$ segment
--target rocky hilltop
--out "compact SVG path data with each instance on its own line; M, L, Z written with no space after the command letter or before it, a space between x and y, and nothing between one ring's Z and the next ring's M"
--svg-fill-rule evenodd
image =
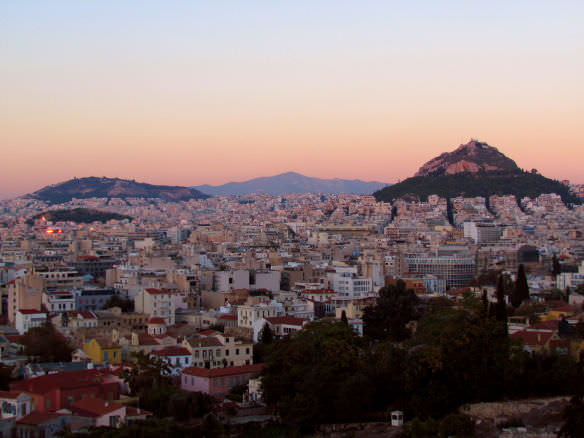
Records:
M54 204L68 202L75 198L79 199L94 198L159 198L168 201L186 201L192 199L203 199L209 197L193 188L177 186L154 185L116 178L96 177L88 177L84 178L76 178L57 184L45 187L31 194L22 197L42 200Z
M566 204L577 204L581 202L566 186L558 181L544 177L536 171L527 172L519 168L513 160L507 157L496 148L480 141L472 140L468 143L460 146L452 152L443 153L423 165L414 176L401 182L377 191L374 195L378 201L392 201L399 198L404 198L424 200L433 193L445 198L451 198L460 196L471 197L479 196L486 197L493 195L515 195L518 200L526 197L535 198L541 194L558 193Z
M476 173L482 171L497 171L520 172L519 168L513 160L507 157L496 148L478 140L472 139L469 143L460 145L455 151L443 153L424 164L413 177L437 175L445 174L450 175L465 172Z

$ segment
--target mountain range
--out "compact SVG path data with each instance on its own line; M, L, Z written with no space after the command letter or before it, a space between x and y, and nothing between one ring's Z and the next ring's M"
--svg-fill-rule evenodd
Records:
M75 198L79 199L94 198L158 198L170 201L184 201L192 199L204 199L210 197L190 187L155 185L117 178L95 177L86 177L84 178L75 178L58 184L47 186L31 194L26 195L22 197L41 200L55 204L68 202Z
M477 196L488 197L492 195L515 195L518 201L524 197L534 198L545 193L558 193L566 204L579 204L580 200L570 191L568 186L558 181L547 178L540 174L534 169L529 172L523 170L511 159L507 157L496 148L474 139L451 152L443 153L424 164L414 176L391 186L376 191L374 195L378 201L392 201L398 198L406 198L424 200L431 194L436 194L442 197L449 198L460 196L473 197Z
M247 181L239 182L231 182L221 185L214 186L206 185L195 186L194 188L204 193L211 195L243 195L253 193L263 193L273 195L308 193L338 194L342 193L359 194L370 194L388 185L387 183L377 182L368 182L360 180L330 179L325 179L309 177L303 175L295 172L287 172L275 176L255 178Z

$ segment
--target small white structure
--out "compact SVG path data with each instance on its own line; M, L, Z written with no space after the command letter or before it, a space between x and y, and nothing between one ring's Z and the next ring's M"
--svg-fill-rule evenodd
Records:
M42 326L47 320L47 314L38 310L34 309L19 309L16 313L15 327L19 334L23 334L27 332L30 328Z
M396 427L403 426L404 420L404 418L403 411L392 411L391 414L391 425L392 427Z

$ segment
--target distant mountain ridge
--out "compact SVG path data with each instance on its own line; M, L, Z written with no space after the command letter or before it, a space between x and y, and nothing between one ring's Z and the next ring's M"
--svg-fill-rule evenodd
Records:
M377 200L389 202L399 198L416 198L424 201L429 195L434 194L447 198L462 196L469 197L499 195L515 195L518 200L527 197L533 198L546 193L555 193L561 196L565 204L580 204L581 202L566 186L558 181L547 178L535 171L527 172L518 167L515 162L490 145L473 139L468 143L460 146L454 151L441 154L423 165L414 176L394 185L381 189L374 193Z
M194 188L206 194L223 196L234 195L242 195L254 193L263 193L273 195L279 195L305 193L317 193L338 194L342 193L357 194L370 194L388 185L387 183L373 181L369 182L358 180L332 179L325 179L309 177L303 175L295 172L287 172L275 176L255 178L247 181L239 182L232 182L217 186L205 185L195 186Z
M26 195L22 197L42 200L54 204L68 202L75 198L79 199L94 198L159 198L168 201L184 201L192 199L205 199L209 196L192 188L179 186L173 186L155 185L117 178L95 177L86 177L84 178L75 178L58 184L47 186L31 194Z

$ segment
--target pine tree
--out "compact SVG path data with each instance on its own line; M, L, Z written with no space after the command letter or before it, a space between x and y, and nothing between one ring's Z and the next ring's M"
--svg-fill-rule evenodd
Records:
M507 311L505 299L504 277L501 273L498 279L496 293L497 300L495 312L496 312L496 318L497 320L505 323L506 326L507 322Z
M273 332L271 328L267 322L266 322L263 327L259 335L259 339L261 343L266 344L271 344L273 341Z
M529 299L529 288L526 277L524 266L523 264L520 264L518 270L517 276L512 295L512 299L511 299L513 307L516 308L520 306L523 302Z
M552 258L552 274L554 278L555 279L561 272L561 266L558 259L556 255L554 254Z
M341 322L346 325L348 325L348 321L347 316L345 310L343 310L341 314Z

